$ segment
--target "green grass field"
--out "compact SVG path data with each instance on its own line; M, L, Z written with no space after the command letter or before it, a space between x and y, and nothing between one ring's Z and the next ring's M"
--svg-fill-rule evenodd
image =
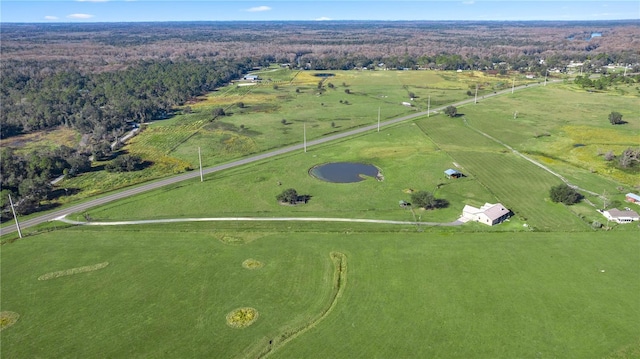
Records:
M2 331L2 358L44 357L200 357L235 358L267 350L269 341L292 335L294 339L273 349L272 358L428 357L467 358L561 357L604 358L630 346L637 348L640 318L637 297L640 287L638 262L640 249L636 233L565 234L561 233L503 233L483 234L407 233L400 235L377 233L257 233L250 230L221 230L213 223L184 226L165 225L130 228L74 228L43 234L2 247L2 309L21 314L17 324ZM346 254L347 261L343 293L325 319L316 320L331 298L333 269L329 253L335 251ZM254 307L260 315L256 323L244 329L231 328L225 324L225 315L236 307ZM106 268L43 281L37 280L42 274L109 261ZM264 267L254 270L243 269L242 262L250 257L264 263ZM294 336L311 322L314 326Z
M588 202L567 206L550 202L548 189L562 181L481 132L540 162L584 188L607 195L619 207L626 192L635 191L638 177L603 164L602 151L623 149L637 142L640 126L635 109L638 98L584 92L565 84L527 89L459 108L460 117L430 116L261 162L166 187L87 211L94 221L203 217L338 217L450 223L458 217L465 204L502 203L516 214L510 221L493 227L475 223L452 227L351 223L293 222L215 222L99 227L74 227L54 221L20 241L6 241L0 248L2 311L19 313L18 322L1 332L0 356L9 358L82 357L333 358L640 358L640 244L637 224L611 225L610 231L590 228L594 220L605 221ZM193 151L201 146L207 166L293 141L303 122L289 115L319 116L307 122L310 139L335 130L354 127L376 118L378 104L387 119L408 110L395 104L412 91L420 102L433 91L445 91L449 99L461 99L476 81L488 92L502 85L474 74L414 72L339 72L327 81L335 85L316 99L317 79L309 73L275 71L262 74L265 85L223 89L192 105L194 113L153 124L126 149L156 157L158 163L170 163L158 175L176 166L193 165ZM334 161L355 161L378 165L385 179L346 184L325 183L308 175L311 166ZM398 207L398 200L410 200L410 190L427 190L450 203L445 209L411 211ZM257 309L259 319L244 329L230 327L226 322L227 313L244 306ZM276 195L290 187L312 196L307 205L284 206L277 203ZM244 101L246 108L230 107L231 117L208 125L202 116L211 108ZM608 124L607 114L619 110L629 123L619 127ZM107 180L125 185L147 177L130 173L131 178L115 176ZM455 180L444 179L444 169L459 168L467 177ZM242 267L247 258L263 263L257 270ZM334 103L346 97L343 82L350 91L349 105ZM585 196L597 207L603 204L598 196ZM69 217L84 220L80 212ZM312 104L322 111L307 110ZM279 123L286 115L289 125Z
M379 107L381 120L390 119L420 110L426 110L430 98L431 108L467 98L466 92L478 85L480 95L502 88L512 78L487 76L479 72L387 71L331 71L334 77L324 78L314 76L322 71L294 71L283 69L269 69L258 74L264 81L254 86L227 86L202 97L198 102L185 105L191 108L191 113L179 113L171 119L158 121L144 126L142 133L131 140L124 150L139 155L154 164L147 169L115 179L101 171L93 172L65 181L64 186L82 189L72 200L109 189L118 188L185 171L198 166L198 149L200 147L204 166L209 166L240 158L246 155L301 142L305 125L308 140L338 132L376 123ZM223 107L227 115L211 122L213 109ZM516 85L530 81L518 76ZM404 107L401 102L412 102L413 108ZM322 90L317 89L322 80ZM417 97L411 100L410 93Z

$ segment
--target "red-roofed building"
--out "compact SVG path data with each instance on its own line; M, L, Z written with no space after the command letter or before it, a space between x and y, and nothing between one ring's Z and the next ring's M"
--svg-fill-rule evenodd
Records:
M627 193L626 196L626 201L633 203L640 204L640 195L639 195L632 193Z

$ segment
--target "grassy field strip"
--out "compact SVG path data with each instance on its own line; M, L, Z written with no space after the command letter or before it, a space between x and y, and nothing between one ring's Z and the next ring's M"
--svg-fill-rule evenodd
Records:
M539 167L519 156L507 151L501 144L466 126L459 120L436 117L429 120L422 120L418 122L421 129L442 149L471 176L484 185L487 190L519 217L535 228L543 230L574 228L584 228L584 223L569 211L560 205L548 203L544 200L548 195L549 188L559 182L557 178ZM464 145L460 144L460 138L464 138ZM492 202L493 198L486 198L486 202Z
M570 183L566 178L539 162L521 153L505 143L493 137L488 134L477 129L470 125L465 117L463 117L463 121L465 125L473 130L486 137L505 147L511 151L515 154L521 157L539 167L557 177L570 186L580 191L582 191L598 197L600 196L600 194L577 186Z
M452 152L452 156L477 179L484 184L506 206L531 226L540 230L558 230L562 231L568 228L584 228L585 224L578 218L560 204L553 204L547 200L549 188L558 183L557 178L518 156L512 154L494 153L482 153L466 151Z
M104 268L109 265L109 262L104 262L93 265L73 268L65 270L47 273L38 277L38 280L47 280L76 274L94 271Z
M135 230L83 226L46 233L2 247L2 308L21 314L20 321L2 333L2 358L67 357L69 353L82 358L132 358L169 357L232 358L264 349L274 337L306 326L321 315L333 299L335 265L326 256L335 250L346 255L348 262L347 284L332 311L312 328L277 350L272 358L548 358L603 358L637 343L640 313L637 304L639 281L637 232L542 233L367 233L357 234L280 232L267 235L252 231L248 240L228 245L218 238L224 234L243 238L243 231L221 231L213 226L205 231L193 231L189 225ZM34 279L52 268L71 268L83 263L98 263L102 259L119 265L98 275L80 275L42 282ZM249 327L240 330L227 326L225 316L230 310L251 306L260 312L260 318ZM259 270L247 270L241 265L249 257L265 263Z
M329 253L334 266L334 271L331 298L329 306L316 318L303 327L294 332L291 333L287 336L283 334L275 341L270 341L269 345L264 350L257 358L266 358L285 345L316 326L321 321L327 317L334 309L340 297L342 297L344 291L347 283L347 258L345 254L336 251Z

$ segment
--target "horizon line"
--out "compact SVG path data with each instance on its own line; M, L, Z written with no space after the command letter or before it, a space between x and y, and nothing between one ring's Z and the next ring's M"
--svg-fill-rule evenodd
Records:
M0 21L0 26L4 24L47 24L51 25L72 24L77 25L127 23L133 24L140 23L219 23L242 22L262 23L275 22L306 22L319 23L342 22L430 22L434 23L441 22L474 22L478 23L487 22L501 22L505 23L514 22L605 22L618 22L622 21L635 22L640 22L640 19L634 18L622 18L620 19L526 19L521 19L499 20L500 19L470 20L452 19L448 20L444 19L438 20L419 20L399 19L395 20L389 19L384 20L380 19L340 19L318 20L313 19L301 20L289 20L284 19L280 20L276 19L268 20L172 20L127 21L35 21L31 22L27 21Z

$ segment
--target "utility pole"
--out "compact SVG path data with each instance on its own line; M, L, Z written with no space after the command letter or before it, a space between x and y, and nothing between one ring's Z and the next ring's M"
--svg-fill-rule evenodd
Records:
M378 127L377 129L379 133L380 131L380 106L378 109Z
M307 152L306 139L306 123L304 123L303 126L303 141L304 145L303 145L305 154Z
M547 82L548 70L548 68L545 73L545 77L544 86L546 86Z
M515 77L513 78L512 87L512 94L514 93L515 85Z
M428 106L427 117L430 117L430 96L429 94L428 101Z
M200 171L200 177L202 183L203 181L203 171L201 155L201 150L199 146L198 148L199 163Z
M19 235L19 238L23 238L22 236L20 227L15 210L14 205L11 197L9 193L8 197L10 202L10 206L12 210L14 218L16 225L17 230Z
M478 86L476 83L475 93L475 97L474 104L477 104L477 96L478 90Z

